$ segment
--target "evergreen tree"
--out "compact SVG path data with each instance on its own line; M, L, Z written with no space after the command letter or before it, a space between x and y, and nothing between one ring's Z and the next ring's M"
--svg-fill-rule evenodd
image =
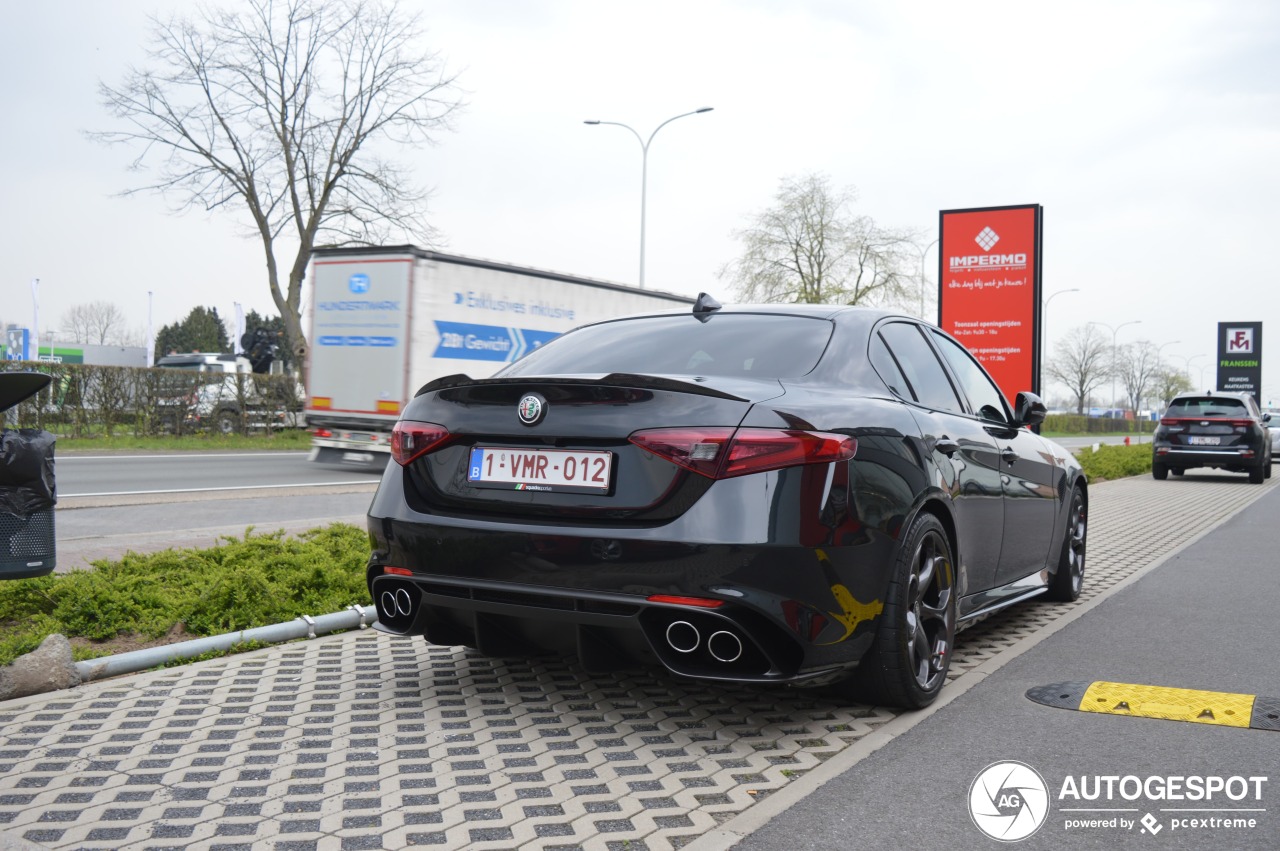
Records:
M230 353L231 347L226 330L216 308L208 307L194 307L183 321L162 327L156 336L155 353L156 360L168 354L200 352L211 353Z

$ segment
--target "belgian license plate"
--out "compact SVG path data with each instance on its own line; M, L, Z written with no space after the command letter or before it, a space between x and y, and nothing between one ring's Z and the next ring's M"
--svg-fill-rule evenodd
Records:
M1220 438L1216 436L1190 436L1189 441L1191 445L1220 445Z
M603 493L608 490L611 479L612 453L604 451L578 451L560 450L476 447L471 450L468 466L468 479L473 485L517 490L556 492L584 492Z

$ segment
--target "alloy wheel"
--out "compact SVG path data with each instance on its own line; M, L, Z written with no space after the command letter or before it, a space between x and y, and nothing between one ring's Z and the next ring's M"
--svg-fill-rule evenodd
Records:
M954 632L954 616L952 602L954 575L945 544L936 532L930 532L921 541L914 556L907 600L906 623L909 661L917 684L924 692L935 689L947 670Z

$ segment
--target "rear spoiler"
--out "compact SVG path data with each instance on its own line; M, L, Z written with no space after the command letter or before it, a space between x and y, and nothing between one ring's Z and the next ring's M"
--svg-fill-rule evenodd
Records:
M418 390L415 396L444 389L467 386L506 385L516 384L525 385L533 383L555 385L614 385L686 393L743 402L752 400L700 384L695 378L681 379L654 375L623 373L611 373L600 377L580 378L559 376L549 377L528 376L473 379L465 374L453 374L433 380Z

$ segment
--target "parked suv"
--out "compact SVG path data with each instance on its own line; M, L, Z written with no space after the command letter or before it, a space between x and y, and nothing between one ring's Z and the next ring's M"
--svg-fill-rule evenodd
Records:
M1272 415L1263 413L1251 395L1234 393L1183 394L1175 397L1162 417L1154 435L1152 472L1155 479L1165 480L1170 472L1176 476L1191 468L1205 467L1248 473L1250 482L1258 484L1271 476L1272 453L1268 427Z

